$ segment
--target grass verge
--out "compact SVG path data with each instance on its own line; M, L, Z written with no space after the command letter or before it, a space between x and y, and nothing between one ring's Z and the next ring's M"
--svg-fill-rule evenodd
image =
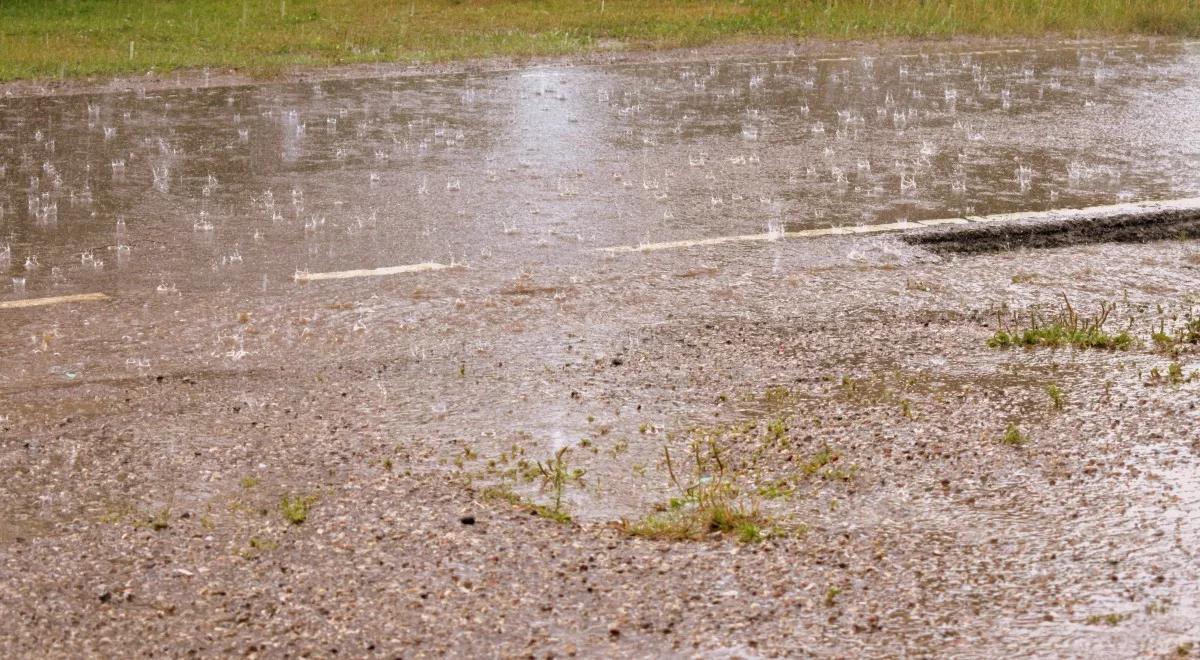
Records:
M397 61L439 61L496 56L564 55L612 48L693 46L737 39L920 37L944 38L958 35L1009 36L1142 34L1200 36L1200 4L1192 0L819 0L799 2L792 0L492 0L480 3L457 0L413 0L390 2L358 0L172 0L157 2L96 0L10 0L0 4L0 80L163 73L180 68L214 67L236 69L257 76L269 76L290 67Z

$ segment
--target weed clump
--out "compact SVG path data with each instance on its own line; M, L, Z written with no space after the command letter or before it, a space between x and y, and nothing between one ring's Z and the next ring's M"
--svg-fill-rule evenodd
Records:
M851 479L857 470L855 465L845 468L834 465L840 460L840 455L828 445L824 445L807 461L800 466L801 471L808 476L817 476L830 480L846 481Z
M1032 348L1041 346L1056 348L1069 346L1078 349L1124 350L1133 345L1133 337L1125 330L1112 334L1104 329L1105 323L1115 308L1115 303L1103 303L1098 314L1091 316L1082 316L1077 313L1065 295L1059 309L1047 319L1033 312L1025 319L1015 318L1008 322L998 317L1000 327L986 343L993 348L1027 347Z
M1200 318L1187 320L1183 326L1168 332L1164 323L1160 323L1159 329L1151 333L1151 339L1156 349L1160 352L1177 356L1182 346L1200 344Z
M554 498L553 508L534 504L534 511L545 517L560 522L569 522L571 518L562 509L562 502L567 484L572 481L579 481L585 472L581 469L570 469L565 457L570 447L561 447L554 457L543 464L538 461L537 466L543 478L543 488L549 487L553 488Z
M759 542L766 537L767 521L756 505L743 500L727 469L718 444L710 439L704 447L699 441L692 443L695 477L689 485L683 486L676 475L669 449L664 448L664 458L671 481L681 492L683 496L671 500L666 511L648 516L637 522L624 521L621 526L628 534L646 538L672 540L697 540L713 534L730 535L745 543Z
M1089 625L1102 625L1115 626L1130 617L1127 613L1110 613L1103 615L1094 614L1087 617L1086 622Z
M1002 438L1002 443L1013 446L1022 446L1028 443L1029 439L1027 435L1023 433L1015 422L1010 422Z
M149 519L149 526L155 531L161 531L169 528L170 514L170 509L163 509L159 511Z
M299 495L295 496L284 495L281 499L281 503L280 507L285 519L290 523L296 525L302 524L306 521L312 505L316 501L316 497L312 495L307 495L303 496Z
M531 468L543 478L542 488L552 488L554 495L553 505L543 505L525 498L515 492L506 484L494 485L483 489L480 494L483 499L491 501L500 501L526 510L541 517L563 524L571 522L572 518L562 506L566 487L570 482L580 480L585 472L581 469L570 469L566 457L569 448L563 447L550 459L543 463L539 461Z
M1052 407L1056 410L1061 410L1065 407L1066 397L1062 389L1055 384L1051 384L1047 386L1046 391L1050 399Z
M767 439L774 442L786 443L788 428L786 422L783 418L779 418L769 421L766 429Z
M1200 372L1193 372L1190 376L1185 376L1182 365L1177 362L1172 362L1167 367L1165 375L1156 367L1151 369L1148 385L1157 385L1164 384L1177 386L1200 378Z

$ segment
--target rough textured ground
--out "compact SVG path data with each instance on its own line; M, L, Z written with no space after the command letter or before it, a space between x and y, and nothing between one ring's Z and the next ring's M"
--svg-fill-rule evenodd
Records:
M114 652L387 655L891 655L899 654L1123 656L1169 654L1197 640L1198 386L1154 382L1149 372L1176 359L1189 371L1200 368L1194 346L1174 358L1151 351L1148 329L1199 301L1200 253L1192 242L1093 246L943 260L888 239L839 239L754 246L706 270L707 252L696 250L692 270L663 270L651 256L611 265L591 279L567 284L534 272L524 293L458 273L455 284L478 284L463 301L435 283L381 283L377 294L391 301L369 313L373 328L406 318L388 342L369 342L326 318L313 321L307 347L255 370L184 371L5 391L4 650L6 655L100 655ZM786 495L761 499L783 535L750 545L720 536L692 543L631 539L609 520L647 513L672 490L660 452L696 424L785 417L790 449L766 441L763 427L725 445L747 494L769 479L789 482ZM530 408L553 411L564 429L599 427L591 450L575 446L570 459L589 473L567 489L577 521L563 525L480 495L483 486L509 479L485 466L515 443L534 456L544 444L520 433ZM993 306L1052 305L1063 292L1082 310L1111 299L1132 319L1141 345L1118 352L989 349ZM855 468L845 480L805 474L799 465L825 443ZM284 521L279 502L284 494L316 497L303 525ZM456 308L489 308L508 323L456 328ZM456 345L467 330L478 347L452 360L438 357L437 344ZM436 403L461 397L478 403L463 415L439 416ZM622 299L627 313L597 319L591 301ZM1001 442L1010 420L1031 437L1024 447ZM1068 400L1056 411L1044 390L1052 382ZM749 456L766 445L772 460L752 469ZM510 480L542 502L547 496L515 476ZM289 320L254 319L259 328Z

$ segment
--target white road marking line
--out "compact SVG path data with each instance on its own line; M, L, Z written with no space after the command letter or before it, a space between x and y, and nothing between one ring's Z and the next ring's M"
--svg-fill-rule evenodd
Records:
M1155 213L1165 211L1200 211L1200 197L1169 200L1156 200L1089 207L1006 213L983 216L956 217L915 221L802 230L777 233L749 234L598 248L597 251L611 254L654 251L739 242L756 242L776 240L782 238L810 238L834 235L851 235L905 231L940 225L1003 222L1036 219L1059 219L1090 218L1099 219L1125 214Z
M620 246L604 248L600 248L600 251L613 253L630 252L653 251L698 246L704 246L735 242L764 241L778 236L778 234L754 234L748 235L729 236L645 244L634 246Z
M361 269L319 273L296 272L293 279L298 282L359 278L431 271L441 270L451 268L447 265L433 262L370 269Z
M0 302L0 310L7 309L17 309L51 305L58 304L80 302L92 302L109 300L110 297L102 293L87 293L85 294L78 294L30 299L23 299Z
M916 224L923 226L934 226L950 224L969 224L969 221L963 218L942 218L944 219L921 220L916 221Z

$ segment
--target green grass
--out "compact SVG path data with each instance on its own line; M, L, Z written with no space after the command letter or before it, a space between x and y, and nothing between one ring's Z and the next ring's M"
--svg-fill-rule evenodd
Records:
M1200 5L1193 0L812 0L401 0L393 2L358 0L6 0L0 3L0 80L162 73L179 68L212 67L238 69L257 76L273 75L289 67L391 61L436 61L493 56L561 55L609 48L695 46L719 41L792 38L945 37L960 35L1006 36L1148 34L1200 36Z
M149 523L151 528L156 531L168 529L170 525L170 509L162 509L149 519Z

